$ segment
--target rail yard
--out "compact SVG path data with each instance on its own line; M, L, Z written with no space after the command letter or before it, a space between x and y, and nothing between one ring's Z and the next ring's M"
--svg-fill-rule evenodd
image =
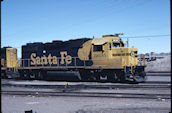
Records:
M0 0L0 16L2 25L0 34L1 38L1 77L1 109L0 113L171 113L171 49L170 9L170 0L76 0L53 0L49 1L45 0Z
M95 39L87 38L78 39L66 41L53 41L49 43L28 43L22 46L22 59L18 60L17 57L17 48L7 47L1 48L2 52L1 67L2 81L1 79L2 109L2 113L22 113L26 111L33 110L31 113L49 113L47 112L54 113L166 113L170 112L171 88L171 79L170 62L169 64L171 54L161 54L161 56L149 56L145 57L145 55L139 54L137 48L131 47L126 47L119 36L120 34L113 35L105 35L100 38Z

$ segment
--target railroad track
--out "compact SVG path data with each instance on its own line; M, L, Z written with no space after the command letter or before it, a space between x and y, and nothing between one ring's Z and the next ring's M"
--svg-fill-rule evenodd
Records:
M171 82L169 81L147 81L144 83L155 84L171 84Z
M166 77L171 76L171 73L170 72L166 73L161 72L163 73L158 72L154 73L156 72L152 73L146 73L147 76L159 76Z
M153 94L141 93L143 94L135 93L110 93L94 92L73 92L65 90L64 90L60 92L54 92L38 91L1 91L1 94L10 95L24 95L41 96L61 96L78 97L93 97L114 98L130 98L147 99L171 99L171 94Z
M166 90L171 88L171 84L121 84L105 85L92 85L81 84L77 85L69 85L67 86L70 90L70 88L81 89L117 89L115 88L124 89L134 89L139 88L137 89L144 88L155 89L156 87L156 90L162 90L162 89ZM12 87L10 86L16 87L31 88L45 88L56 89L60 89L58 88L62 89L66 86L63 85L36 85L32 84L34 85L28 84L1 84L2 87Z

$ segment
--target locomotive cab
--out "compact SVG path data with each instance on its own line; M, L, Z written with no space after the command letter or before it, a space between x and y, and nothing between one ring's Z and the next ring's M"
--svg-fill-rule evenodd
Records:
M93 68L100 68L104 69L120 71L121 75L119 76L123 76L124 79L130 81L135 81L139 82L144 81L146 75L145 74L144 69L145 65L139 66L138 63L137 52L137 48L133 47L125 47L123 42L119 36L117 35L106 35L101 38L97 39L93 39L91 43L92 45L91 54L91 58L93 62ZM137 77L134 76L136 75ZM143 77L140 77L141 76ZM138 78L140 79L137 79Z
M92 53L92 59L94 63L94 66L99 65L103 66L103 68L117 68L119 69L123 67L122 64L122 57L120 57L124 54L122 53L125 53L127 48L124 47L124 44L122 40L116 35L105 35L101 38L97 39L93 39L92 42L92 50L91 55Z

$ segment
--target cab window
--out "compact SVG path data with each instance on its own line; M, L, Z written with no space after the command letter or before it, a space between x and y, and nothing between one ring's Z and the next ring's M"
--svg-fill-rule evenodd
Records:
M94 45L94 49L92 50L97 51L103 51L103 49L102 45Z
M120 43L113 43L113 47L120 47Z

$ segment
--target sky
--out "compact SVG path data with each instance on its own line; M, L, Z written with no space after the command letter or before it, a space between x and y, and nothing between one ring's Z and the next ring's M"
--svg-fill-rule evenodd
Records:
M65 41L70 39L85 38L83 37L92 38L93 36L96 38L100 38L104 35L119 33L125 34L121 36L125 43L126 39L125 37L149 36L142 38L129 38L129 46L138 48L138 53L145 53L154 52L158 53L165 52L171 52L171 37L170 39L171 32L170 27L171 23L170 18L170 0L4 0L1 4L1 47L6 46L10 46L14 47L18 49L18 57L21 57L21 46L31 42L50 42L53 40L61 40ZM169 35L165 36L148 37L154 35Z

